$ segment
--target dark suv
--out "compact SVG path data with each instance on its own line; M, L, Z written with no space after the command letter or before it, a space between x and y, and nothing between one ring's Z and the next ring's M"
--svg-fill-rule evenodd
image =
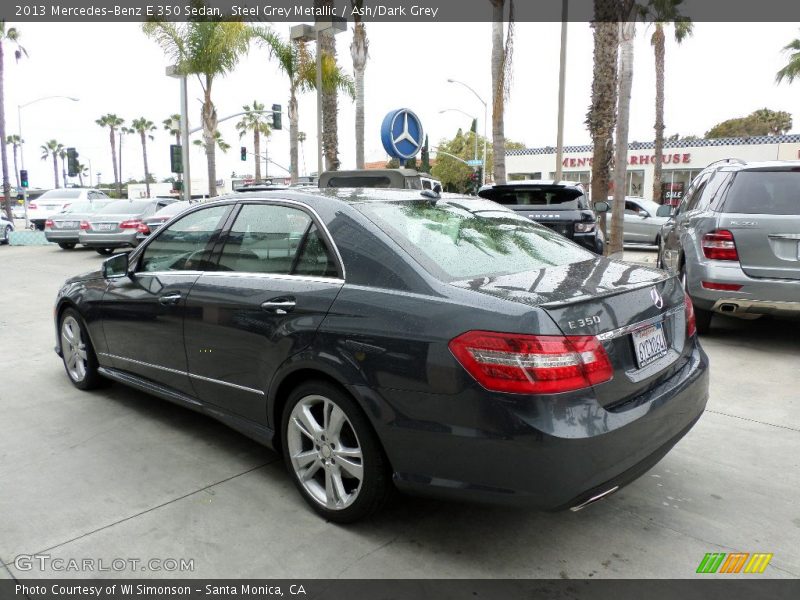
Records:
M709 166L694 179L677 208L662 206L658 213L671 218L662 226L659 265L680 275L686 290L694 303L698 330L702 333L708 330L714 311L744 318L756 318L762 314L800 316L800 161L778 161L753 163L722 161Z
M479 196L499 203L555 231L597 254L603 254L605 242L603 233L597 222L596 214L590 205L582 185L574 182L531 180L509 182L501 185L488 185L481 188Z

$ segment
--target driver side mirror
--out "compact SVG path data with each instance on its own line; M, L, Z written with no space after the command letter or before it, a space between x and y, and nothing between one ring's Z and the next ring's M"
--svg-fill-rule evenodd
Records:
M104 261L102 267L102 271L103 277L107 279L127 276L129 273L129 258L127 253L119 253Z
M661 205L657 210L657 217L671 217L674 213L675 207L668 205Z
M600 213L604 213L609 211L610 207L608 203L604 201L599 201L594 203L594 207L596 212Z
M644 210L639 210L638 212L638 216L642 218L647 218L651 215Z

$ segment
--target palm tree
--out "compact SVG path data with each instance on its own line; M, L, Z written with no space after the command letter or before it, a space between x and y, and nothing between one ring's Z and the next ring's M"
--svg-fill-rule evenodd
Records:
M20 186L19 174L18 161L18 151L24 142L18 135L14 134L7 136L5 144L13 146L13 154L14 166L16 181L16 187L19 188Z
M170 117L162 121L164 130L168 131L170 136L174 136L176 145L180 145L181 141L180 114L172 114Z
M155 139L152 134L157 128L153 122L148 120L144 117L132 120L132 127L133 131L139 134L142 146L143 160L145 178L146 194L149 199L150 195L150 175L148 166L147 151L146 143L148 138L151 140Z
M80 188L84 186L83 178L89 176L89 170L87 166L79 162L78 167L78 175Z
M492 43L491 66L492 88L492 148L495 159L493 176L495 183L506 184L504 117L505 104L509 96L511 83L514 23L514 7L513 0L490 0L492 7ZM504 28L504 15L506 3L509 7L508 26Z
M216 196L216 157L217 111L212 99L212 89L215 79L231 71L248 49L251 29L241 22L220 20L202 21L196 20L182 23L172 23L160 21L150 21L142 25L144 33L155 40L176 66L178 73L185 75L196 75L202 87L204 96L201 114L204 146L207 160L209 195Z
M306 132L298 132L297 136L297 140L300 146L300 151L302 155L303 165L303 173L307 172L306 171L305 159L304 150L304 143L306 140Z
M271 130L267 121L267 115L264 111L266 107L254 100L252 107L248 105L243 106L245 113L240 121L236 124L236 128L239 132L240 139L244 137L248 132L252 131L254 143L255 177L256 181L261 181L261 136L269 137Z
M223 139L220 132L216 131L214 135L214 142L219 149L224 153L225 153L229 150L231 146ZM205 147L206 143L202 140L196 140L192 143L199 147Z
M336 87L327 86L323 84L322 95L322 144L326 170L338 170L341 164L338 155L338 91ZM321 35L318 51L322 56L324 69L325 62L331 62L337 66L337 53L335 35ZM314 0L314 8L321 14L334 14L334 0Z
M364 74L369 54L369 43L366 33L365 25L360 16L356 14L354 20L353 38L350 48L355 76L355 107L356 111L355 118L356 144L356 169L364 169L364 144L365 130L364 107L365 102L364 85ZM352 0L352 7L362 9L363 0Z
M58 152L58 156L61 161L61 165L62 171L61 170L63 186L67 188L67 173L66 162L68 155L66 147L62 145Z
M117 193L117 197L121 197L121 188L120 175L117 159L117 141L116 137L117 129L123 126L125 121L113 113L109 113L96 120L96 124L100 126L109 128L109 137L114 176L114 181Z
M270 29L260 28L253 28L252 35L260 44L268 48L271 57L277 59L279 68L289 77L289 94L288 109L290 144L290 173L292 182L296 182L298 177L298 160L299 118L297 94L316 88L315 56L303 42L298 43L284 40ZM355 94L355 86L353 80L343 72L329 56L323 55L322 63L323 89L334 89L345 92L352 98Z
M789 60L787 64L776 73L776 83L781 83L785 78L790 85L796 78L800 79L800 37L793 40L782 49L783 53L789 54Z
M665 35L664 26L670 23L674 23L674 39L679 44L685 39L692 34L692 23L689 18L681 15L679 8L684 0L651 0L650 9L651 17L654 21L654 31L651 37L651 43L654 49L655 62L656 90L654 157L654 175L653 200L660 203L664 136L664 98L665 76Z
M591 93L591 103L586 120L593 146L591 181L591 197L593 201L606 200L609 188L610 168L613 158L613 132L615 127L617 98L617 58L619 42L619 23L618 0L594 0L594 19L592 23L594 42L594 66ZM605 218L603 213L601 226L605 228Z
M48 160L48 158L52 157L54 178L54 187L59 189L58 164L58 157L60 152L63 148L63 145L58 142L54 139L52 139L40 147L41 151L42 151L41 160Z
M121 187L123 175L123 149L124 135L130 135L135 133L135 130L131 128L126 126L122 126L119 130L119 155L118 157L119 163L120 191Z
M6 140L5 100L4 79L4 63L5 43L7 42L16 46L15 53L16 60L27 54L24 48L19 45L19 39L20 35L19 30L13 27L6 27L6 21L0 21L0 140ZM0 160L2 164L2 183L5 211L8 218L12 220L12 205L8 172L8 166L7 145L3 142L0 146ZM15 157L16 155L16 145L15 147Z

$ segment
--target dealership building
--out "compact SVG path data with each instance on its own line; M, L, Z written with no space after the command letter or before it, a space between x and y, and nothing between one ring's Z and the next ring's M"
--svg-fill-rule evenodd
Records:
M666 141L662 157L662 202L678 201L694 176L711 163L724 159L733 158L747 161L800 160L800 135L781 135L751 137ZM509 150L505 159L508 179L555 179L556 149L552 147ZM631 142L629 146L626 188L626 195L653 199L653 142ZM591 171L592 146L565 146L562 163L562 180L578 181L589 187Z

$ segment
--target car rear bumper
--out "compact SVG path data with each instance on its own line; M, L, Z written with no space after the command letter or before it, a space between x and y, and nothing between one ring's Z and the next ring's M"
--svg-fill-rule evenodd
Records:
M69 231L45 230L45 236L48 241L64 243L79 243L79 232L76 230Z
M648 391L627 410L606 410L588 394L530 397L473 392L449 396L421 394L396 390L381 390L394 417L389 423L375 424L395 473L394 478L399 489L412 493L475 501L521 505L552 511L575 506L609 489L630 483L661 459L689 430L704 411L708 396L708 358L696 342L684 365L668 379Z
M690 267L687 273L688 292L696 306L702 309L743 316L768 314L781 315L800 315L800 280L756 278L749 277L742 269L739 262L709 261L694 269ZM722 283L742 286L737 291L711 290L703 287L702 282Z
M79 242L89 247L96 248L109 248L134 247L139 244L136 238L137 231L135 229L130 231L113 233L87 233L82 231L79 235Z

